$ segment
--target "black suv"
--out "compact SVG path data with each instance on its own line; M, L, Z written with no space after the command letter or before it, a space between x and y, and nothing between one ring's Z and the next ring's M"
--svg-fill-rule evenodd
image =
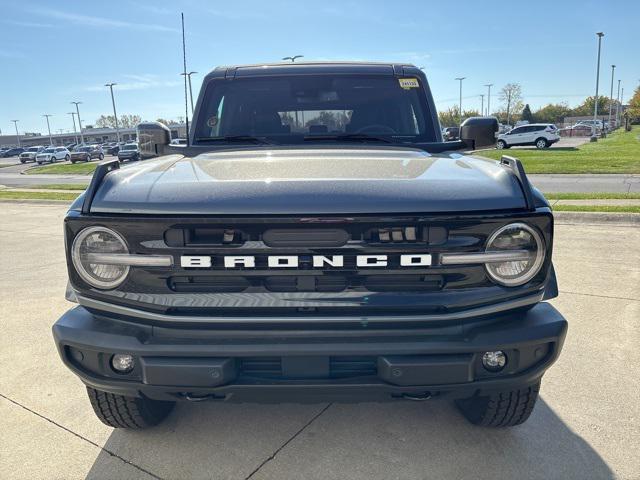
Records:
M533 409L544 372L559 357L568 323L547 301L559 294L552 262L553 218L548 202L529 183L520 162L510 156L494 162L455 152L494 145L498 124L495 118L470 118L462 124L459 142L444 142L425 74L413 65L361 63L298 63L217 68L204 79L186 146L170 146L170 130L156 122L137 126L142 158L159 157L124 169L116 160L99 165L87 190L73 203L64 221L69 280L66 298L78 304L58 320L52 329L62 361L85 383L95 414L112 427L141 428L156 424L168 415L176 401L300 402L452 399L473 424L510 427L526 420Z

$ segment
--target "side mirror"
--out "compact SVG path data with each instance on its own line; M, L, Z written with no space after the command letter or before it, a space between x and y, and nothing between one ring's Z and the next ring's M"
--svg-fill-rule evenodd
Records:
M170 145L171 137L171 133L169 128L163 124L158 122L144 122L137 125L136 129L139 148L141 157L144 158L150 158L164 155L166 146Z
M497 118L493 117L471 117L462 122L460 133L460 138L469 148L473 150L484 147L493 146L496 142L496 137L499 127Z

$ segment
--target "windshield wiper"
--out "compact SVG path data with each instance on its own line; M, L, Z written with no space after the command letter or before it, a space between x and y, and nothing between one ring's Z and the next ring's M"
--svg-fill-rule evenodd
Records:
M272 145L274 144L268 140L264 137L259 137L248 135L224 135L226 136L206 137L198 137L194 140L197 142L213 143L214 142L224 142L253 143Z
M387 143L396 143L396 141L392 139L387 137L370 135L362 133L353 133L349 134L309 135L303 137L305 141L311 140L316 141L316 140L359 141L375 141Z

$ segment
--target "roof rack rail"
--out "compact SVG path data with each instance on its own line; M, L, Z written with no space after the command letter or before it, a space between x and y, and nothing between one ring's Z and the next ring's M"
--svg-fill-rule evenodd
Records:
M509 168L518 181L523 192L526 208L527 210L531 211L535 210L535 202L530 182L529 182L523 166L520 160L514 157L503 155L500 160L500 164L509 167Z
M85 214L90 212L90 207L95 195L105 176L110 172L120 168L120 163L118 159L101 162L95 170L90 183L86 191L81 211Z

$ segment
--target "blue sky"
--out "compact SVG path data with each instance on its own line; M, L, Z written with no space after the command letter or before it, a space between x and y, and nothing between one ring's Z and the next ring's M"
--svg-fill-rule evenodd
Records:
M0 127L3 133L13 132L12 119L19 119L20 131L47 131L43 113L51 114L52 131L71 130L70 101L80 100L83 123L92 123L99 115L111 113L110 97L103 83L118 82L115 90L118 113L139 113L144 119L175 118L184 114L179 11L186 13L188 68L205 74L217 65L276 61L285 55L304 54L306 59L395 61L410 62L425 68L439 109L457 104L458 88L455 77L466 76L463 86L463 108L479 108L484 84L493 83L492 105L499 103L494 93L507 82L521 83L525 101L533 107L562 100L574 105L595 91L596 31L604 31L600 93L609 94L611 63L617 64L616 78L621 78L627 100L640 79L640 44L637 34L640 11L640 1L482 1L337 1L271 0L267 1L113 0L107 2L66 0L0 1ZM194 75L194 96L198 90L202 75Z

